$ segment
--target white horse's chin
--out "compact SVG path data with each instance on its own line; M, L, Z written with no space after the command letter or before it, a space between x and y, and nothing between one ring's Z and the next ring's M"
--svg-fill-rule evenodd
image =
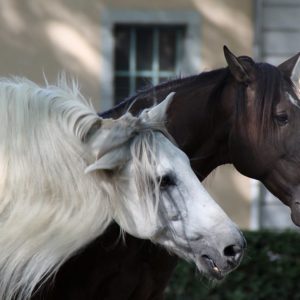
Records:
M216 263L214 259L210 257L205 255L201 255L195 262L196 265L199 271L203 273L208 277L212 279L221 280L231 271L227 271L220 269L220 268Z

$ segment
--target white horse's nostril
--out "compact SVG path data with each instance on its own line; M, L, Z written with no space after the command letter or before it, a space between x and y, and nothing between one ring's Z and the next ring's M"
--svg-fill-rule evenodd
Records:
M224 256L228 257L229 261L233 264L235 264L237 265L240 261L243 255L244 251L244 247L237 245L230 245L226 247L225 247L223 252Z

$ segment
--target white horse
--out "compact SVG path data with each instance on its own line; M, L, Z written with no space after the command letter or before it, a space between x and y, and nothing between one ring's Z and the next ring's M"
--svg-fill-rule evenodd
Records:
M81 95L75 85L69 88L64 79L56 86L40 87L29 80L17 78L0 80L0 294L0 299L28 299L37 288L58 270L61 265L77 251L103 233L112 220L116 221L123 230L137 237L149 239L166 247L184 258L195 261L200 270L220 279L239 264L243 251L244 240L240 232L216 203L210 197L191 170L187 156L170 141L163 125L167 108L172 98L172 94L159 105L142 113L139 117L133 117L128 113L116 120L103 120Z

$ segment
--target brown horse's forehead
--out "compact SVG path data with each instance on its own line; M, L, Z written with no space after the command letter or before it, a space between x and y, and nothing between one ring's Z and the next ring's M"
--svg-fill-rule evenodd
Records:
M294 87L289 88L287 92L289 96L289 100L293 102L292 103L297 105L298 107L300 104L300 91L299 87L294 86Z
M293 93L286 92L285 94L289 102L290 103L294 106L298 108L300 108L300 101L298 97Z
M281 80L280 90L283 95L284 93L284 97L287 96L286 94L290 95L292 98L298 102L300 101L300 87L294 84L291 79L285 76L282 76L283 80ZM289 100L291 100L290 98Z

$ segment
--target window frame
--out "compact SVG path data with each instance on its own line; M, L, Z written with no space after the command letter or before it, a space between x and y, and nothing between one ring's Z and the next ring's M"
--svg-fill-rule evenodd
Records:
M181 70L179 75L183 76L198 73L201 69L201 56L200 58L201 41L200 32L201 18L198 12L192 11L168 11L160 10L156 11L138 10L130 10L104 9L101 14L100 19L101 23L100 28L100 71L100 102L101 112L112 107L114 102L113 96L114 92L113 82L114 78L114 26L117 24L132 25L130 24L143 25L149 25L153 24L158 25L181 25L185 26L186 30L185 38L183 42L183 57Z

